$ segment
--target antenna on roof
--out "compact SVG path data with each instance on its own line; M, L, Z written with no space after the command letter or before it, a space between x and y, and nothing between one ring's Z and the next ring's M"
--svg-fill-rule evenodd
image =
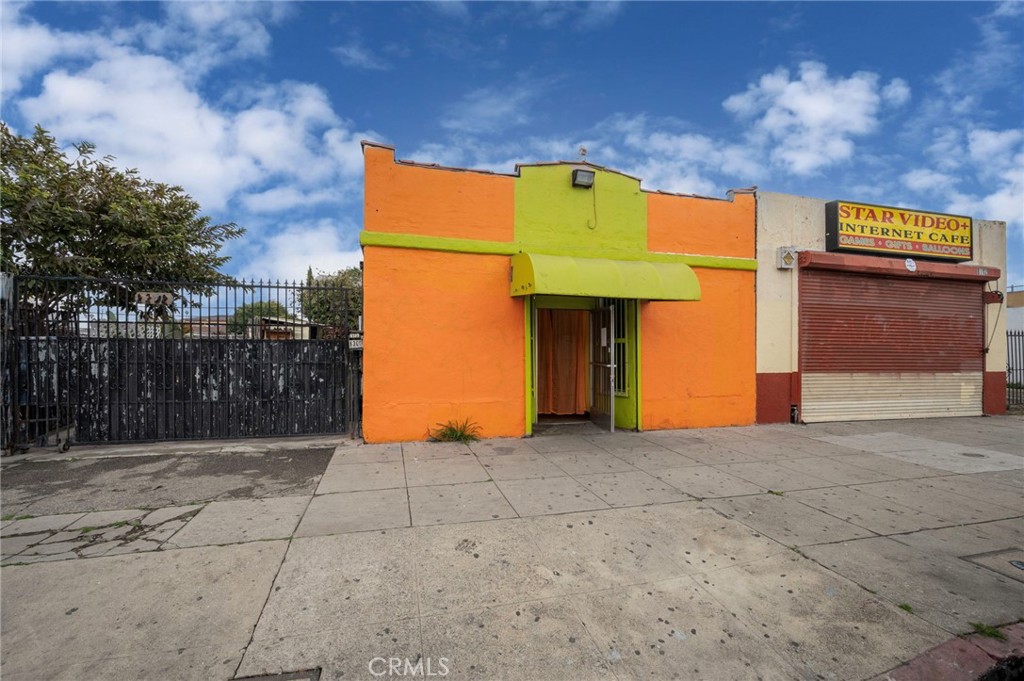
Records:
M586 161L587 150L585 146L580 146L578 153L580 154L581 161Z

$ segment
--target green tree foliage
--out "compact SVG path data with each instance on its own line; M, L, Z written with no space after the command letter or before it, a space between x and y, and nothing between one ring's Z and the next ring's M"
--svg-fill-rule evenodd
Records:
M362 288L362 270L358 267L351 267L333 273L313 272L311 267L307 273L307 285L301 292L299 301L303 316L310 322L337 329L354 330L358 329L358 320L362 312L363 293Z
M200 205L181 188L141 177L136 169L122 170L114 166L112 157L95 158L95 146L86 142L75 145L70 158L47 131L38 126L29 138L16 135L0 121L0 183L0 270L10 273L98 278L196 282L204 285L228 279L219 270L230 258L220 253L225 242L243 235L244 230L233 223L216 224L207 216L200 215Z
M251 327L258 325L260 318L285 319L293 319L293 316L284 305L276 301L260 301L239 306L234 312L228 324L227 328L230 333L244 334Z

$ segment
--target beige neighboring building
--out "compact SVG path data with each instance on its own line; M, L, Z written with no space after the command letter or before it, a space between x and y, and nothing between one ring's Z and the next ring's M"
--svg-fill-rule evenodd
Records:
M1006 324L1007 330L1016 331L1024 331L1024 290L1009 291L1006 295Z
M853 202L823 200L758 191L757 196L757 402L759 422L809 422L995 414L1006 411L1006 302L1000 292L1005 291L1006 223Z

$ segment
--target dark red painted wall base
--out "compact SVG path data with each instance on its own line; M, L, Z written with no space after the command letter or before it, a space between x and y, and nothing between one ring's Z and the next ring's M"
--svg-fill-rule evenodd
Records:
M757 409L756 413L757 423L789 423L791 416L790 411L791 405L795 403L792 397L792 373L758 373L756 379L757 401Z
M995 371L983 373L983 412L987 415L998 415L1005 414L1007 410L1007 389L1006 372Z

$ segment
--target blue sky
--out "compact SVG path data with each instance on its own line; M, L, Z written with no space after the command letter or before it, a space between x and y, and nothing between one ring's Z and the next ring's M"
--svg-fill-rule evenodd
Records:
M87 140L153 179L182 184L217 221L235 221L250 232L229 248L231 274L296 279L310 266L328 271L358 262L358 232L362 218L362 138L394 144L399 158L511 172L515 163L570 159L585 144L589 160L642 177L645 188L720 196L730 188L756 186L771 191L899 205L1008 221L1009 282L1024 285L1024 6L1021 2L722 3L616 2L574 3L299 3L4 3L2 7L2 119L22 134L39 122L66 144Z

